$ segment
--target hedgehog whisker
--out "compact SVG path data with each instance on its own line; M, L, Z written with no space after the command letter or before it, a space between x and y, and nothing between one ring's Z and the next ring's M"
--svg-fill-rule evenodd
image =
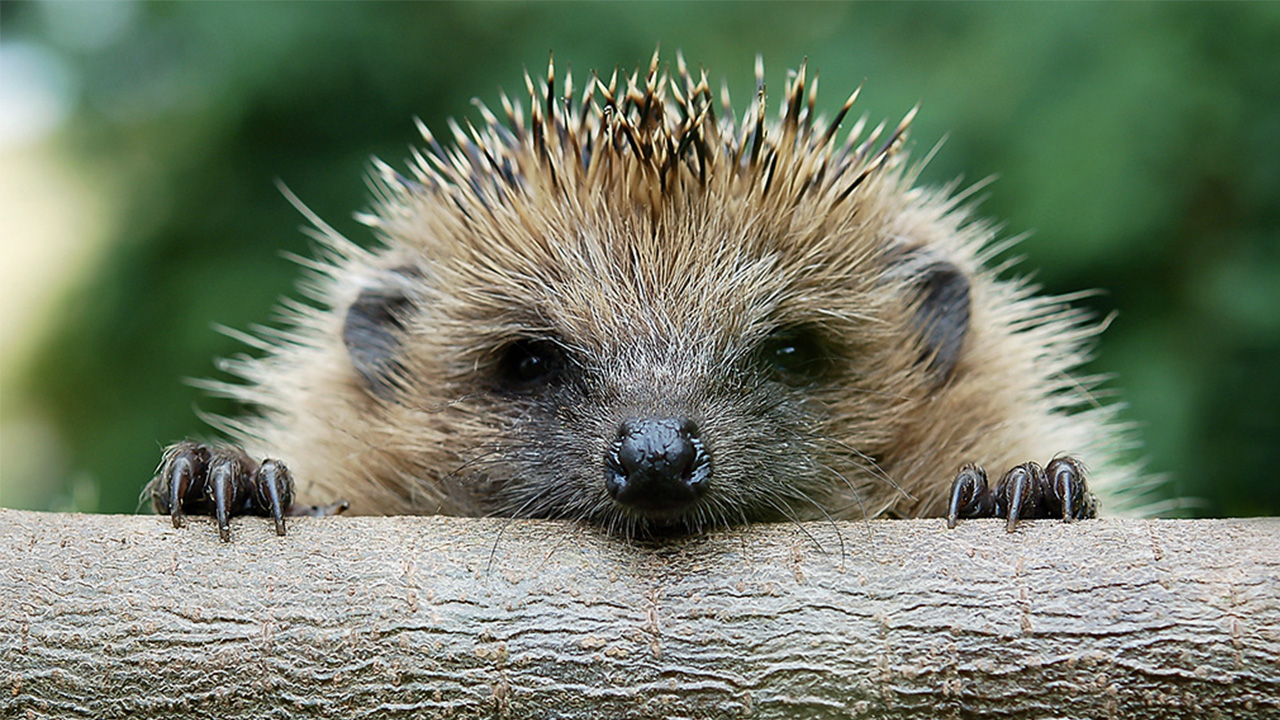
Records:
M806 536L826 556L828 552L821 542L809 531L805 523L801 521L787 500L774 492L765 498L767 504L786 518ZM843 536L834 520L821 505L806 494L798 490L793 491L816 508L819 512L823 514L836 532L840 546L841 562L845 560L845 548Z
M904 499L913 499L910 493L908 492L885 471L873 457L849 444L834 437L827 436L821 440L837 447L856 458L855 465L867 471L890 486Z
M814 499L805 492L797 490L796 492L805 500L818 510L832 527L836 534L840 549L840 556L842 565L847 558L846 551L845 540L838 524L825 506Z
M500 524L498 532L495 537L490 552L486 569L486 575L490 572L495 558L497 549L502 537L509 526L517 519L521 517L521 512L530 504L538 499L536 495L531 497L519 508L514 512L505 517L505 521Z

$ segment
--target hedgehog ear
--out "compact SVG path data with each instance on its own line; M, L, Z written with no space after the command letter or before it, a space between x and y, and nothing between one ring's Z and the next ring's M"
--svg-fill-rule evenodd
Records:
M401 375L402 365L397 358L405 325L405 319L413 306L405 287L408 276L418 274L410 268L395 269L363 288L347 311L342 330L342 338L357 374L369 393L384 399L391 399L395 394L397 376Z
M959 361L964 341L970 326L971 308L970 281L967 275L952 263L918 248L893 253L893 269L890 274L902 279L914 295L915 308L912 321L921 336L923 351L917 363L925 366L938 385L949 379Z
M912 319L923 336L925 351L919 362L927 362L928 371L941 383L948 379L959 361L964 340L968 332L970 324L971 303L969 278L958 268L949 262L941 261L924 266L917 284L920 300Z

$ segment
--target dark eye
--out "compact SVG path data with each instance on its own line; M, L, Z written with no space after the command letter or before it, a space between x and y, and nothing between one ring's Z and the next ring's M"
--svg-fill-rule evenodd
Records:
M536 339L521 339L511 344L503 351L498 369L499 383L504 390L515 391L525 391L554 382L560 375L564 367L564 356L560 348L553 342Z
M759 360L764 367L774 373L784 382L795 385L805 385L821 380L831 369L831 357L818 332L812 328L800 327L796 328L783 328L775 331L763 342L758 351Z

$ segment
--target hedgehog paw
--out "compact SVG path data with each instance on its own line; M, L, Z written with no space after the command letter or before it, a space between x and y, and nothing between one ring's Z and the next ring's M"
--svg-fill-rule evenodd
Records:
M230 518L239 515L254 515L274 518L277 535L285 535L285 515L333 515L345 510L349 503L343 501L324 506L302 506L293 504L293 481L285 463L269 458L257 464L238 448L207 445L185 440L166 448L154 477L144 489L157 513L170 515L175 528L180 527L183 514L211 515L217 519L220 538L225 542L230 540Z
M947 520L949 528L954 528L959 518L1005 518L1007 531L1012 532L1019 519L1056 518L1068 521L1097 517L1097 499L1088 489L1084 464L1071 457L1063 456L1054 459L1043 468L1035 462L1028 462L1014 467L1004 474L993 490L989 486L985 470L974 464L966 464L958 473L952 484Z

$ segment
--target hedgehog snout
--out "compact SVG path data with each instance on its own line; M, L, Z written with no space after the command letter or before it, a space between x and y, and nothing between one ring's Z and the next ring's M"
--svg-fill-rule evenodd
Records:
M645 514L668 515L682 511L696 502L708 489L711 473L711 457L701 440L698 428L691 420L681 417L630 418L619 424L616 437L607 450L605 460L605 485L611 497L620 504Z

